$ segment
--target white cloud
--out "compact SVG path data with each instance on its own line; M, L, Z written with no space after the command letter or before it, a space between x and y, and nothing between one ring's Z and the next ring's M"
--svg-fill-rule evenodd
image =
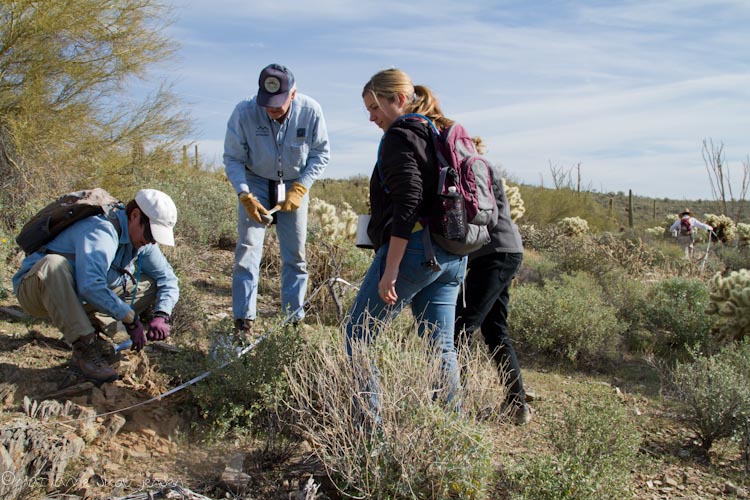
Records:
M381 132L367 120L360 98L362 85L377 70L394 65L407 71L416 81L436 90L446 114L465 123L471 132L484 136L492 157L529 183L548 173L549 163L571 166L579 162L594 187L617 191L631 188L641 193L674 197L709 197L700 149L705 136L725 143L729 162L740 163L750 152L750 64L748 60L750 4L741 0L708 2L698 0L557 3L475 1L400 2L325 0L321 2L216 0L183 2L174 34L183 41L183 65L177 74L179 90L193 106L201 133L198 144L219 158L226 120L236 102L256 92L258 70L271 61L286 63L295 73L300 91L317 99L323 107L331 138L332 160L326 175L338 177L370 173Z

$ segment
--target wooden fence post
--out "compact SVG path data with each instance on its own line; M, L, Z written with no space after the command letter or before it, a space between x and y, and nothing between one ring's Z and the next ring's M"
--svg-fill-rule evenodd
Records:
M632 189L629 189L628 211L628 220L629 228L633 228L633 202Z

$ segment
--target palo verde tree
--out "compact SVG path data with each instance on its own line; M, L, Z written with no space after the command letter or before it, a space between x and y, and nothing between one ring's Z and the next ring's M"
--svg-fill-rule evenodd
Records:
M16 225L11 209L23 206L32 197L49 195L84 183L92 183L113 173L135 168L132 151L139 151L138 162L146 162L174 147L189 132L190 124L169 84L158 82L150 95L134 101L128 92L132 83L140 81L139 88L149 87L149 69L171 59L176 48L174 42L165 36L165 28L171 21L169 7L158 0L1 0L0 5L0 211L6 226Z

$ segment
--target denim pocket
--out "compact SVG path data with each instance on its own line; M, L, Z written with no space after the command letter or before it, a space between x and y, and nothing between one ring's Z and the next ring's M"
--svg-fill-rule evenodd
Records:
M400 264L398 279L413 287L418 288L424 287L434 281L443 271L442 269L438 270L433 270L426 262L426 257L422 248L410 248L408 245Z

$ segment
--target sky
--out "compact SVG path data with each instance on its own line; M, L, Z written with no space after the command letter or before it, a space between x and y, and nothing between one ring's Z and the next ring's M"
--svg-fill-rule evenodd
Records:
M323 177L340 178L371 174L382 130L370 123L361 98L362 86L379 70L395 66L409 74L415 84L427 85L438 95L444 115L462 123L472 135L480 135L488 147L486 157L503 167L512 181L553 187L553 174L570 173L574 183L580 168L582 188L602 192L629 192L642 196L677 199L713 199L703 152L704 140L723 147L725 162L738 185L744 165L750 163L750 7L748 0L702 1L694 0L594 1L412 0L407 2L359 0L206 0L174 0L174 22L166 33L181 45L176 60L162 70L195 119L195 140L200 158L221 168L226 121L237 103L256 94L260 69L273 62L288 66L295 75L298 91L317 100L322 106L331 144L331 159Z

